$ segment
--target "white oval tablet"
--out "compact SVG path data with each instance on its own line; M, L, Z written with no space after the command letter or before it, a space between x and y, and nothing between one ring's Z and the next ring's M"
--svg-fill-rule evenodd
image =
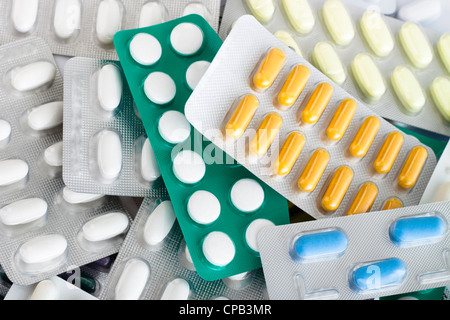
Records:
M260 184L256 181L252 179L241 179L234 184L231 190L231 200L234 206L238 209L243 212L251 212L255 211L260 208L264 201L265 196L264 191Z
M121 212L112 212L100 216L89 221L82 227L83 233L85 239L91 242L95 242L107 240L115 237L122 234L127 231L129 225L129 221L128 216Z
M233 281L241 281L248 277L248 276L250 272L244 272L239 274L238 274L225 278Z
M235 253L235 247L232 241L228 235L222 232L216 231L210 233L204 238L202 247L205 258L212 264L216 266L222 267L227 265L234 259Z
M55 102L51 102L34 108L29 112L27 120L28 126L32 129L36 131L40 131L52 129L62 125L63 121L63 101L57 101Z
M48 208L47 202L45 200L38 198L28 198L30 199L25 199L14 202L5 206L0 209L0 218L1 222L5 225L11 226L22 225L30 223L39 219L45 216L47 212Z
M56 143L47 148L44 153L44 161L50 166L57 167L62 166L63 154L63 141Z
M177 154L177 155L173 161L173 171L176 177L182 182L188 184L193 184L199 182L204 176L206 171L206 167L205 163L202 158L199 154L190 150L184 150Z
M29 299L30 300L41 301L48 301L57 300L59 296L59 294L57 286L50 280L43 280L37 284L32 294Z
M109 130L105 130L100 133L98 140L97 151L97 163L100 175L107 180L112 180L116 179L119 175L121 171L122 167L122 144L119 135L115 132Z
M209 224L217 220L220 214L221 206L219 201L216 196L210 192L206 191L200 190L191 195L188 201L187 210L190 217L196 222L200 224Z
M139 21L139 28L141 28L163 23L163 22L167 21L168 16L167 9L158 1L152 1L145 4L142 8Z
M178 278L171 281L167 284L165 289L161 297L161 300L187 300L189 296L190 292L190 287L189 283L185 280L180 278Z
M97 97L101 107L104 111L111 112L118 108L122 98L123 87L122 76L120 71L118 67L112 64L107 64L101 68L98 75L97 86Z
M0 161L0 186L7 186L13 184L22 180L26 178L28 174L29 170L28 164L22 160L18 159L13 159L9 160Z
M201 79L208 69L210 65L210 62L206 61L198 61L191 64L186 73L186 80L189 87L193 90L194 90L200 81Z
M11 19L15 30L21 33L26 33L31 31L36 23L39 4L39 0L13 0L12 3Z
M153 36L149 34L145 33L140 33L135 35L130 44L130 53L133 59L138 63L142 65L149 66L154 64L160 60L162 53L162 48L160 42Z
M245 237L247 245L253 250L257 252L259 252L257 241L257 237L260 231L266 227L274 226L274 223L266 219L257 219L250 223L246 230Z
M11 84L14 89L23 92L37 89L52 82L56 76L56 69L55 65L49 62L45 61L38 61L13 69L11 73Z
M71 190L67 187L64 187L63 192L63 199L67 202L71 204L82 204L89 203L95 201L104 197L104 195L99 194L81 193L75 192Z
M173 100L175 96L176 92L176 85L172 78L168 75L164 73L160 72L154 72L149 75L145 81L144 86L144 90L147 97L154 103L162 105L167 104Z
M113 39L116 32L120 31L122 22L122 9L119 1L115 0L104 0L99 4L98 8L96 26L96 32L97 38L99 42L105 45L110 45L113 43Z
M172 144L176 144L184 142L190 135L191 130L191 126L183 113L176 111L172 110L164 113L160 119L158 123L158 129L161 136L164 140Z
M80 0L57 0L55 4L53 25L55 33L59 38L64 40L68 39L74 35L80 30L81 20L81 4Z
M167 200L159 204L149 216L145 224L143 232L143 237L145 242L149 245L153 246L158 244L162 242L167 236L175 223L176 217L171 201Z
M12 131L11 126L6 120L0 119L0 143L6 141L8 141Z
M64 255L67 249L68 245L66 238L64 236L57 234L51 234L49 235L39 236L32 239L26 242L21 246L19 250L19 254L23 262L30 264L46 263L56 259Z
M181 55L189 56L194 54L199 51L203 44L204 37L203 32L199 27L194 24L190 23L181 23L173 29L170 37L170 41L172 46L175 51Z
M183 16L194 14L200 15L202 17L210 24L211 24L212 18L211 14L207 7L202 3L194 3L196 2L187 4L183 12Z
M143 261L139 259L132 259L127 262L115 287L115 300L138 300L141 296L150 276L150 269L148 265Z
M148 138L144 142L142 149L141 154L142 152L141 159L141 174L143 179L147 181L154 181L159 178L161 174L155 155L150 142Z

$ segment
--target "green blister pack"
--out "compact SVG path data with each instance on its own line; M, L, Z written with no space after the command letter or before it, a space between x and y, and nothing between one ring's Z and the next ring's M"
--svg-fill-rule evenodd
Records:
M213 281L259 268L261 263L256 240L257 233L266 226L288 224L289 216L287 200L230 158L191 126L184 116L184 107L199 80L222 45L222 40L203 18L197 15L191 15L146 28L118 32L114 39L116 49L139 113L153 149L194 265L199 275L205 280Z

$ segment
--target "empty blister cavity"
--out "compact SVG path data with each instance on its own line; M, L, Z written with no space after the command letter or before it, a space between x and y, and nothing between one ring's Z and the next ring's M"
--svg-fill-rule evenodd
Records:
M174 157L173 162L173 172L177 179L183 183L188 184L194 184L202 180L206 172L206 165L204 161L201 156L197 153L193 151L189 150L183 150Z
M146 79L144 83L144 90L146 95L150 101L158 105L164 105L170 103L175 97L177 89L176 90L176 85L172 78L168 75L162 72L152 72Z
M141 297L148 282L150 278L150 268L146 262L138 258L132 258L126 262L124 267L121 273L118 281L115 286L114 291L115 294L114 297L115 300L139 300Z
M320 42L315 45L312 53L311 58L315 66L333 81L340 85L344 83L347 78L345 68L340 58L331 44L327 42Z
M428 153L426 149L421 146L417 146L412 149L409 154L398 176L398 184L401 188L406 189L410 189L414 187L417 182L428 157Z
M176 216L171 201L167 200L157 205L157 206L150 214L145 223L144 227L142 231L142 237L145 244L151 247L159 247L167 237L176 221Z
M358 86L366 98L370 101L376 101L380 99L386 92L386 85L383 77L378 67L372 58L367 54L358 54L354 59L351 65L352 72L356 82L357 82Z
M400 66L395 68L390 78L392 86L397 96L401 103L408 113L415 114L421 111L425 105L426 101L426 97L424 92L421 86L416 77L411 70L404 66Z
M310 77L310 71L306 66L302 65L296 65L291 71L282 86L274 100L274 105L281 110L286 110L293 106L297 101L300 95L303 91Z
M28 178L29 170L29 166L25 161L18 159L10 159L6 160L0 161L0 187L5 187L10 186L25 180Z
M256 211L263 205L265 198L264 190L260 184L256 180L250 179L241 179L235 183L231 189L230 195L230 199L235 208L242 212L247 213L251 213Z
M54 80L56 76L57 71L55 66L53 63L46 61L38 61L14 68L10 73L11 86L16 90L20 92L27 92L45 87L50 85Z
M120 30L122 25L123 13L122 3L117 0L103 0L98 7L96 19L96 37L98 41L101 46L110 47L113 45L113 38L116 32Z
M48 204L44 199L38 198L28 198L8 204L0 208L0 220L4 228L11 233L18 231L24 231L29 230L28 227L43 225L47 217L48 209Z
M100 182L105 183L113 183L119 176L122 169L122 142L120 137L116 132L104 129L96 135L92 142L93 152L95 161L91 165L91 170Z
M185 280L180 278L177 278L167 283L161 296L160 300L188 300L188 299L190 295L190 287L189 283Z
M142 182L147 184L156 180L161 177L161 173L152 147L150 142L148 138L143 139L139 139L142 140L138 144L140 147L140 159L137 165L138 169L138 176L143 180Z
M187 70L186 75L186 81L189 87L193 90L194 90L209 67L210 66L210 62L206 61L197 61L192 64L191 64Z
M59 292L57 287L53 281L49 280L43 280L38 283L32 293L28 300L35 301L50 301L57 300L59 296Z
M56 0L54 10L53 24L53 28L56 35L59 39L63 41L67 41L78 36L81 26L81 16L82 6L80 0Z
M234 244L230 237L225 233L218 231L213 231L206 236L203 240L202 249L204 256L208 262L217 267L224 267L230 263L234 258L236 253L236 249Z
M5 146L9 143L11 135L12 129L10 124L8 121L1 119L0 120L0 148L1 148Z
M39 0L13 0L12 3L11 14L11 18L12 24L16 32L24 34L32 31L36 23L38 15L39 4Z
M385 57L389 55L393 50L395 45L393 37L388 27L384 21L380 13L376 11L366 11L362 17L360 21L360 25L363 37L370 48L377 56L381 57Z
M406 22L402 27L398 35L400 43L406 55L413 66L417 68L422 69L426 68L432 62L433 58L433 50L426 36L418 25L412 22Z
M130 53L133 59L138 63L145 66L149 66L154 64L160 60L162 53L162 49L161 45L157 39L151 35L146 33L141 33L134 36L130 43Z
M122 76L120 71L118 67L113 64L106 64L98 71L97 78L97 89L96 93L98 102L102 111L106 113L111 115L117 113L120 104L122 99L123 91L123 85Z
M450 72L450 34L446 34L442 36L441 37L439 41L438 40L437 48L440 58L446 69L449 74Z
M145 3L142 8L140 13L139 22L139 28L151 26L163 23L169 19L167 8L159 1L150 1Z
M187 140L190 135L191 131L191 127L190 123L186 119L185 115L180 112L173 110L171 110L164 113L159 120L158 125L158 130L162 138L167 142L171 144L178 144L183 142Z
M56 130L60 130L63 122L63 101L56 101L37 106L32 108L25 113L22 120L24 123L25 128L26 128L37 134L42 134L51 133Z
M313 28L315 24L315 18L311 8L307 0L282 0L281 4L287 17L290 24L296 32L302 34L306 34L310 32Z
M437 77L433 82L430 88L430 92L434 102L439 111L447 122L450 122L450 99L448 99L448 94L450 91L450 79L443 77Z
M283 68L286 60L286 55L281 49L275 48L271 48L262 58L256 67L250 78L250 85L253 90L257 92L263 92L272 86L278 76Z
M179 54L185 56L190 56L195 54L202 48L204 40L204 35L202 30L196 25L192 23L181 23L172 30L170 37L170 42L173 49Z
M209 10L203 3L199 2L192 2L187 4L183 11L183 16L186 16L192 14L196 14L202 17L203 18L204 18L211 26L213 21L211 12Z
M271 221L266 219L257 219L253 221L247 226L245 233L245 241L249 248L256 252L260 252L259 251L257 240L258 235L260 231L267 227L272 227L276 225Z
M257 19L261 22L264 23L269 22L272 18L274 14L275 10L275 5L273 0L246 0L246 3L252 13L255 17Z
M348 12L342 3L338 0L327 0L323 6L321 12L323 21L326 28L331 38L337 45L341 46L345 46L349 44L354 39L355 35L355 30L350 16Z
M187 207L187 211L192 220L201 225L207 225L212 223L217 220L220 214L221 210L221 206L219 201L215 195L207 191L201 190L197 191L191 195L188 201Z

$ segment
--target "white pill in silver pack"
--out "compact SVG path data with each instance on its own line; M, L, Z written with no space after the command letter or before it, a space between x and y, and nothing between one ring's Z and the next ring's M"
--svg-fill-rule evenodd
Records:
M4 225L11 226L24 225L30 223L39 219L43 217L47 214L48 205L46 201L40 198L28 198L30 199L25 199L14 202L5 206L0 209L0 220Z
M111 239L126 232L129 226L129 219L124 213L120 212L111 212L113 213L108 213L95 218L87 222L82 228L84 237L87 240L91 242L105 241L106 240Z
M55 79L57 70L54 64L47 61L38 61L22 66L16 68L11 71L11 84L14 89L21 92L25 92L37 89L50 84Z

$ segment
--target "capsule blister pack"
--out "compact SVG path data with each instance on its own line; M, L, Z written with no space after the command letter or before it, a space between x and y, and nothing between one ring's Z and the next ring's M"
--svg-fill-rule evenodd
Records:
M119 30L131 29L153 25L186 15L194 13L204 16L215 30L218 30L220 10L220 0L183 0L177 1L165 0L28 0L8 0L0 2L0 44L10 42L32 36L39 37L46 40L54 54L112 60L117 60L117 55L114 49L113 36Z
M185 104L199 80L221 46L222 42L216 33L203 18L197 15L191 15L162 24L142 29L122 31L115 36L115 42L120 61L148 136L152 145L166 187L198 273L206 280L212 281L259 268L260 264L259 255L251 240L245 241L247 231L250 227L250 235L264 224L289 224L288 202L280 195L259 180L245 168L237 164L194 129L186 119L184 113Z
M260 232L258 239L269 298L274 300L295 299L331 299L358 300L425 290L450 285L450 235L449 237L450 202L441 202L379 212L372 212L360 215L318 220L310 222L267 228Z
M187 248L183 235L177 221L172 204L169 198L161 198L157 199L145 198L109 274L106 285L101 292L100 300L209 300L213 299L248 300L258 300L267 299L263 274L261 268L216 281L206 281L199 276L193 264L190 252Z
M384 118L423 129L446 136L450 136L450 112L448 95L450 87L450 34L443 35L433 30L426 30L415 23L406 22L382 15L376 11L345 5L338 0L309 1L305 0L243 0L227 2L219 33L224 40L235 22L241 15L252 14L269 30L281 40L294 49L345 90L366 103L371 109Z
M253 16L246 15L238 21L211 65L186 104L186 117L195 128L245 167L294 204L316 218L332 217L378 210L393 203L402 206L417 205L434 169L436 158L433 151L413 137L405 134L377 115L363 103L350 95L266 30Z
M0 252L0 262L6 273L13 283L20 285L27 285L53 276L66 269L68 265L83 265L117 252L129 226L131 219L118 198L94 194L76 193L66 187L62 178L62 159L63 83L52 54L45 42L37 38L29 38L0 47L0 72L2 79L0 90L0 123L2 135L1 142L0 171L0 240L5 243Z
M133 196L137 197L154 196L159 196L167 194L156 159L136 108L119 62L76 57L69 60L65 65L64 82L64 124L63 147L63 178L66 185L75 192L93 193L118 196Z

